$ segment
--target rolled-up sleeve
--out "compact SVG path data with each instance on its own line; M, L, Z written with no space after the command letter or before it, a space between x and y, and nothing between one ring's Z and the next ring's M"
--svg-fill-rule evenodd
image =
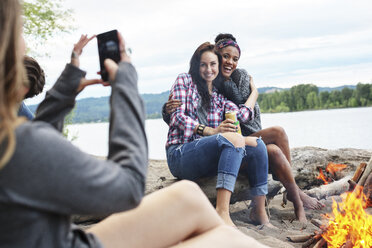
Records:
M247 107L246 105L242 104L239 105L239 107L237 106L232 102L228 100L226 100L225 107L226 110L236 111L237 113L237 117L239 121L244 123L254 119L254 112L251 107Z
M186 76L188 74L180 74L177 78L171 90L174 99L179 99L182 103L180 107L178 107L171 117L171 121L170 126L177 126L184 131L184 137L190 137L193 135L195 127L200 123L186 114L186 100L188 95L188 91L190 82L191 78Z

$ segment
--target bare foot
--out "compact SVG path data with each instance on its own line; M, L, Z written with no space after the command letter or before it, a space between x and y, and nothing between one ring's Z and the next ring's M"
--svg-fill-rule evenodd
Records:
M299 190L300 196L301 199L303 203L303 207L306 209L319 210L326 206L320 202L320 201L315 198L311 197L303 192L304 191Z
M261 225L260 225L259 229L261 229L261 230L266 227L268 228L275 229L279 230L279 228L278 228L269 222Z
M297 186L296 184L288 184L286 190L287 188L287 199L292 202L295 209L295 214L298 220L303 223L307 223L307 220L305 212L303 205L303 203L300 197L300 190Z
M249 217L252 222L256 225L264 225L268 226L272 225L269 221L269 219L266 213L265 209L260 209L256 207L253 206L250 212L250 213Z
M230 211L225 211L216 209L217 212L222 219L225 223L225 224L229 226L237 228L236 227L236 226L231 219L229 212Z

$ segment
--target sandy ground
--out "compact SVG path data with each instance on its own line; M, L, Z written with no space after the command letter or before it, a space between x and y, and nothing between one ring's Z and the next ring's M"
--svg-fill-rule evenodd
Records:
M278 248L283 247L302 247L302 243L294 243L289 241L287 237L302 234L312 234L319 228L311 223L311 219L326 220L322 215L332 213L332 205L333 199L337 201L342 199L338 196L329 197L320 201L326 206L320 210L305 210L308 221L308 223L303 224L296 220L292 203L288 201L286 205L283 208L283 195L278 193L270 202L267 208L270 216L270 222L277 228L275 229L269 228L265 226L259 226L252 224L249 218L249 207L250 201L241 201L230 205L231 216L238 229L262 243L270 247L274 247ZM170 173L166 165L166 160L149 160L149 170L146 188L146 194L169 185L175 181L174 177ZM79 225L84 229L91 226L88 221L87 223ZM370 214L372 214L372 208L365 210Z
M293 204L289 201L284 207L282 206L283 200L283 195L279 194L271 201L268 207L268 211L270 214L270 221L277 229L268 228L264 226L257 226L251 223L249 217L249 201L236 203L231 205L231 215L234 222L239 228L243 232L250 236L271 247L301 247L302 243L294 243L289 241L287 237L290 236L302 234L312 234L318 228L309 221L312 219L317 219L322 220L322 214L329 213L332 211L332 199L322 200L321 202L327 206L320 210L306 210L306 215L308 219L308 224L303 224L296 220L295 219ZM283 242L278 242L279 240Z
M311 234L320 229L312 224L310 220L315 219L326 221L323 215L327 213L332 213L332 207L333 199L337 201L341 201L341 197L337 196L329 197L320 201L326 206L320 210L315 210L305 209L308 222L309 223L303 224L296 220L292 203L287 200L287 205L283 206L283 194L277 194L270 202L267 209L270 215L270 221L277 229L269 228L265 226L257 226L252 223L249 218L249 207L250 201L241 201L230 205L231 216L234 222L242 232L254 238L264 244L271 247L302 247L302 243L294 243L289 241L287 237L290 236L302 234ZM150 166L148 178L148 186L157 186L162 185L161 187L166 186L167 181L161 182L160 178L163 176L167 178L173 177L170 175L166 166L166 161L160 160L150 160ZM368 209L369 214L372 214L372 208Z

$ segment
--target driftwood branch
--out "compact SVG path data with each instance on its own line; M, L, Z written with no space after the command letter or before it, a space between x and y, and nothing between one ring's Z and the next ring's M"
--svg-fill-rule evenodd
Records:
M322 234L316 234L316 235L309 239L304 243L302 244L302 248L306 248L310 247L313 243L317 242L322 238L321 235Z
M315 248L321 248L325 246L327 242L322 238L312 247Z
M349 184L348 182L351 178L351 176L347 176L339 180L326 185L322 185L322 186L305 191L305 193L313 197L316 197L318 200L327 198L327 197L335 195L339 195L349 190Z
M315 219L311 219L311 223L318 227L318 228L322 228L327 224L324 224L321 220Z
M231 204L239 201L251 200L252 198L250 194L250 189L249 185L248 178L243 175L239 175L236 182L235 187L234 193L232 195L231 200ZM207 196L212 203L215 203L217 193L216 190L216 177L200 179L196 181L200 187ZM280 190L283 186L280 182L270 179L268 182L268 192L267 197L269 201L276 195L277 195Z
M292 242L295 243L301 243L306 241L313 237L315 235L308 234L304 234L302 235L298 235L288 236L287 239Z

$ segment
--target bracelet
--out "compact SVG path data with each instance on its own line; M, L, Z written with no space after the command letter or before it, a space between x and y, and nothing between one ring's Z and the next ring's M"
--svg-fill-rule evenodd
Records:
M79 56L77 52L73 51L72 51L71 55L71 59L75 59L79 58Z
M201 136L203 136L203 132L206 127L205 125L201 124L197 127L196 133Z

